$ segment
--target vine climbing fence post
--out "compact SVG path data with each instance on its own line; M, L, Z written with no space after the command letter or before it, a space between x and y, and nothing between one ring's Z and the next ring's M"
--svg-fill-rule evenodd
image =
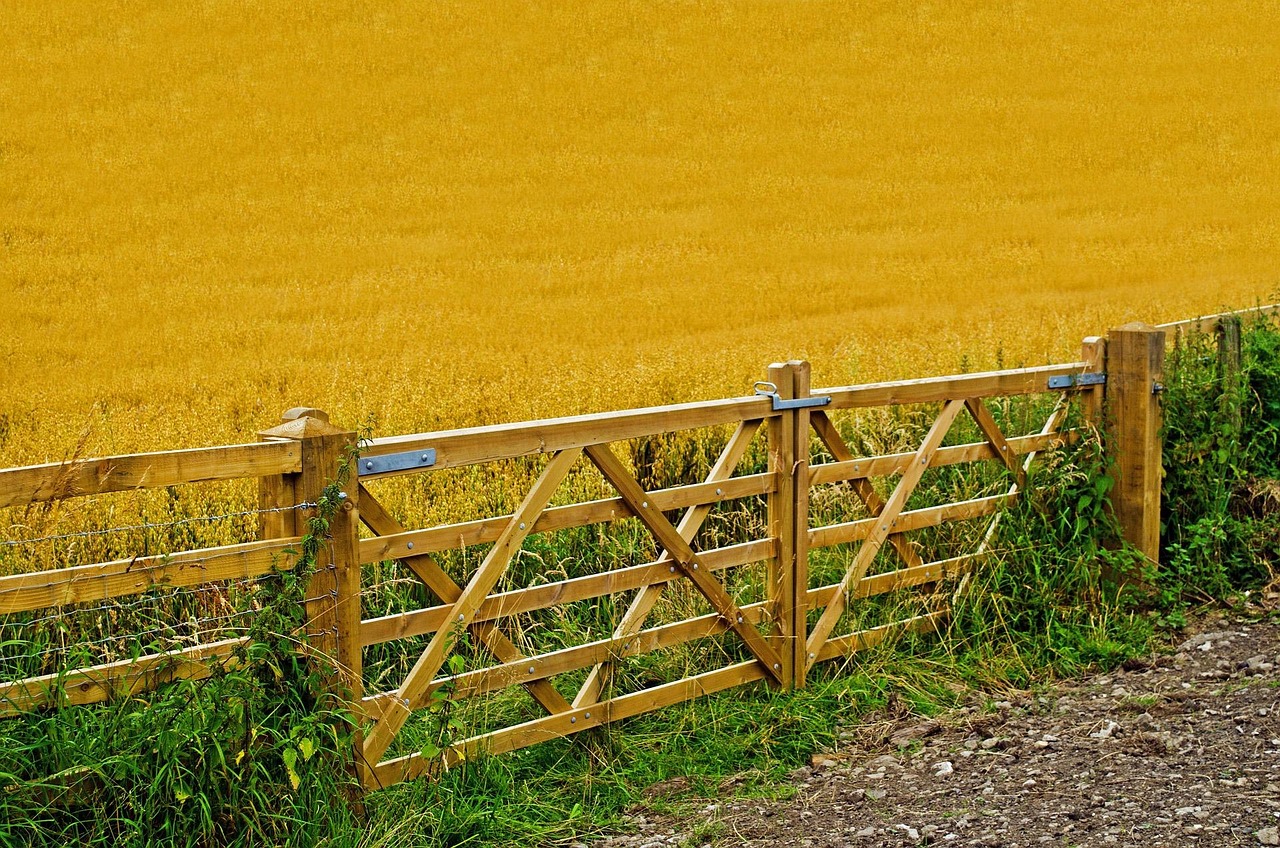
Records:
M262 533L264 537L304 536L314 531L322 534L304 596L305 628L312 663L329 693L356 711L362 699L361 582L359 539L358 477L354 466L358 445L357 433L330 424L327 413L313 408L295 408L284 413L281 425L259 433L262 440L297 440L301 446L301 472L262 478L259 491L263 510L289 503L310 505L307 509L263 513ZM327 527L313 526L309 519L319 514L318 506L332 484L337 483L340 503L330 514ZM356 752L361 748L359 726L354 728ZM356 756L357 778L363 770Z

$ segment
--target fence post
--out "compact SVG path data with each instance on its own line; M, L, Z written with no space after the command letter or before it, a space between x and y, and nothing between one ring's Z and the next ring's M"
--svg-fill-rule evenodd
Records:
M775 636L783 664L782 681L786 688L802 688L805 682L806 662L808 563L808 492L809 414L807 409L786 410L768 421L769 473L774 476L776 486L768 501L770 535L777 539L778 553L770 562L767 582ZM810 367L808 362L792 361L769 366L768 379L775 385L779 397L784 400L808 396L810 391Z
M1238 389L1242 365L1241 333L1242 323L1240 315L1223 315L1216 326L1216 337L1218 349L1218 374L1221 391L1219 405L1231 429L1230 439L1238 439L1242 426L1241 411L1239 403Z
M321 673L330 675L325 688L346 702L358 717L362 695L361 582L359 547L358 477L353 465L342 487L343 500L333 515L305 592L306 635L314 658L320 658ZM330 424L326 412L309 408L293 408L284 414L282 424L259 434L263 440L287 439L301 442L301 473L264 479L261 487L263 508L318 502L327 487L337 479L340 464L353 452L359 441L356 433ZM263 534L303 535L307 528L305 517L311 512L298 509L265 514L262 521ZM358 776L362 776L358 754L361 744L356 738Z
M1115 484L1111 494L1111 504L1124 539L1134 545L1154 565L1158 564L1160 548L1160 523L1162 468L1162 412L1158 394L1162 388L1165 336L1163 331L1143 323L1132 323L1110 331L1106 346L1107 377L1106 390L1107 422L1107 443L1114 462Z

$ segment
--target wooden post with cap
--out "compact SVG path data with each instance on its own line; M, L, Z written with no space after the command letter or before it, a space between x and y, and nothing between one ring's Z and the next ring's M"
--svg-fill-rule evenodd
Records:
M304 593L305 627L311 660L327 681L326 689L351 710L358 720L362 695L361 578L359 547L358 477L353 465L343 480L338 495L341 501L332 514ZM260 432L261 440L295 440L301 442L301 473L263 479L260 490L263 508L278 510L263 514L260 526L264 537L306 534L316 506L330 485L339 479L342 463L353 460L358 443L357 433L332 425L325 411L301 407L284 412L282 425ZM357 755L362 744L356 728L357 774L363 782L365 768Z

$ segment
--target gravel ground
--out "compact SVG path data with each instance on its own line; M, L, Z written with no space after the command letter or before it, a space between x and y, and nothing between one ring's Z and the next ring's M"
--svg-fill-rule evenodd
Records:
M814 755L812 764L792 774L797 792L786 801L712 798L689 802L690 813L679 817L640 809L630 817L634 832L600 841L596 848L658 848L662 846L904 846L927 845L984 846L1239 846L1280 844L1280 622L1220 618L1206 621L1171 654L1130 662L1115 672L1063 684L1044 694L965 707L931 719L883 714L845 733L838 752Z

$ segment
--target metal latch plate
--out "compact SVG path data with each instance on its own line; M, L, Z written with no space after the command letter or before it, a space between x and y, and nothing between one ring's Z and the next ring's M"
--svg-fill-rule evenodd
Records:
M1077 375L1067 375L1048 378L1048 389L1067 389L1075 387L1085 387L1105 384L1108 376L1103 372L1088 372Z
M360 477L432 467L436 461L436 449L427 449L379 456L363 457L359 460L358 473Z
M771 398L773 411L778 411L803 408L825 407L832 402L831 396L816 396L807 398L781 399L777 393L775 384L761 381L755 384L755 395Z

